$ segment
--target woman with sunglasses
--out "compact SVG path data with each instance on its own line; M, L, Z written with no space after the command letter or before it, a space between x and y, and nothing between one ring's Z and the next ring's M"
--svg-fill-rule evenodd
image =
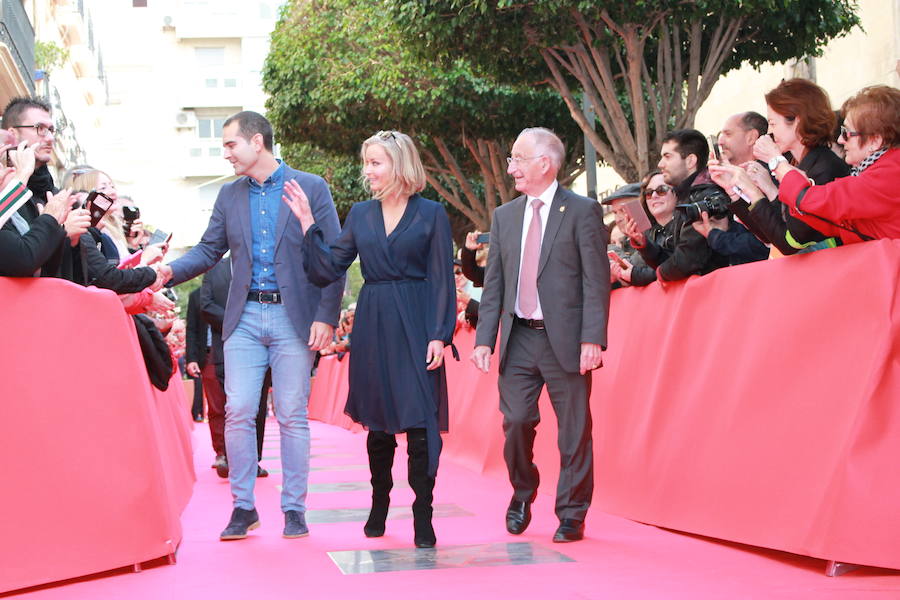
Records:
M792 215L781 201L779 188L769 175L782 164L796 167L818 184L824 184L849 174L849 166L830 149L830 142L835 123L835 118L828 96L822 88L805 79L791 79L782 82L765 96L768 110L769 134L758 139L754 148L754 157L762 162L752 161L743 166L765 195L749 205L745 200L736 202L731 206L735 214L760 239L775 246L782 254L791 255L807 248L816 249L835 246L834 240Z
M284 200L300 222L305 234L303 260L309 280L322 287L339 278L358 255L365 283L358 297L349 368L349 391L345 413L369 430L367 441L372 488L372 507L363 531L367 537L383 536L393 482L391 474L397 433L406 432L409 483L416 496L412 507L415 547L434 547L436 540L432 524L432 497L441 446L440 431L447 431L447 391L443 360L443 347L451 342L456 320L456 302L451 233L448 217L440 204L418 195L425 185L425 171L411 137L396 131L383 131L369 138L362 144L363 178L374 199L353 205L337 242L329 247L315 223L303 190L290 182L286 183Z
M640 190L640 202L651 223L651 229L636 236L640 243L643 237L645 246L647 237L655 243L666 235L666 226L672 222L676 200L673 188L664 183L662 173L657 170L651 172L642 179ZM634 286L645 286L657 280L655 269L646 265L640 254L640 249L636 251L629 260L623 260L624 264L611 264L611 271L616 274L619 281ZM626 215L625 220L625 231L627 235L629 221L633 223L632 219ZM635 239L630 237L633 244Z
M779 183L779 200L785 204L792 216L828 236L839 236L844 244L883 238L900 239L900 90L889 86L878 85L865 88L845 102L841 110L845 117L840 139L844 147L846 160L853 168L851 175L823 184L809 178L809 174L781 160L774 170ZM762 197L763 192L741 168L723 165L710 167L711 173L727 190L754 200ZM766 152L768 148L764 147L759 152Z
M683 214L675 212L676 198L674 189L665 183L661 171L653 171L643 178L642 201L646 210L651 217L651 228L641 233L632 217L627 217L625 232L653 275L651 279L649 271L631 272L631 285L646 285L659 278L658 274L662 266L667 281L686 279L692 275L702 275L729 264L727 259L711 249L706 240L691 225Z

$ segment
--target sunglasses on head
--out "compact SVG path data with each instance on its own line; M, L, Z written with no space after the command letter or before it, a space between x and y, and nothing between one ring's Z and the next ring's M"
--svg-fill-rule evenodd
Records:
M394 139L396 142L396 137L393 131L388 130L386 131L380 131L376 133L377 137L383 140Z
M663 184L653 189L649 189L645 190L644 195L645 198L650 198L654 194L659 196L663 196L671 191L673 187Z

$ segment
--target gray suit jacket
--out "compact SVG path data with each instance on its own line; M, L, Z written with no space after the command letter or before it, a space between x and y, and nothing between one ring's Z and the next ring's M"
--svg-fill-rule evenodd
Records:
M602 219L602 209L598 202L564 189L560 185L553 199L541 247L537 286L547 334L556 359L566 372L579 372L581 343L594 343L606 348L610 286L609 263L606 254L608 235ZM488 346L494 351L499 326L501 322L500 368L501 374L506 366L506 350L515 311L521 253L523 218L528 198L521 196L494 211L490 235L490 247L476 335L476 345Z
M248 177L242 177L223 186L218 195L208 227L200 242L182 257L171 263L173 271L172 285L185 281L211 269L230 248L233 276L228 295L222 331L222 340L227 340L239 321L250 289L252 270L252 235L250 222ZM275 271L283 302L298 336L304 339L308 338L312 321L318 321L336 326L344 284L344 277L321 289L309 282L303 269L302 250L303 234L299 222L287 206L281 202L276 228ZM340 225L328 186L321 177L293 169L285 165L284 180L292 179L298 182L308 197L315 220L323 232L327 243L334 243L340 231Z

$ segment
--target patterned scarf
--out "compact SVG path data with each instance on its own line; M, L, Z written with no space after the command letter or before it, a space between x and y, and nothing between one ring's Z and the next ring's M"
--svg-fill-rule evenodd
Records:
M887 152L887 148L883 148L874 152L861 161L859 165L851 169L851 176L857 176L870 166L883 155Z

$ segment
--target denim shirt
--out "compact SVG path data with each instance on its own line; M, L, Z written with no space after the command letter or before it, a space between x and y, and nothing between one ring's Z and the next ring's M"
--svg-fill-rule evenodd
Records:
M252 270L251 289L257 291L279 291L274 266L274 257L276 242L276 227L278 215L282 203L284 168L284 163L279 160L279 166L261 185L249 177L249 191L250 219L252 235Z

